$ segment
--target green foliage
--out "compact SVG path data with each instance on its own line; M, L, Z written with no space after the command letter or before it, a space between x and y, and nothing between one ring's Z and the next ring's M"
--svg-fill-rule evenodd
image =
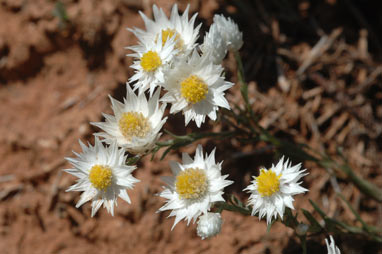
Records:
M310 212L304 209L302 209L303 214L310 223L308 230L309 232L314 234L323 231L323 229L319 223Z
M233 111L222 110L220 116L221 122L229 126L234 131L193 133L187 135L179 136L166 131L172 139L162 142L158 142L153 152L153 156L160 148L166 148L161 157L162 160L171 150L177 150L182 147L204 138L224 139L229 138L234 139L244 144L262 141L273 146L276 153L279 153L299 161L312 161L326 170L333 169L337 172L345 173L347 179L357 187L362 193L378 202L382 202L382 190L373 184L355 174L353 170L348 164L340 149L338 151L343 162L339 163L333 159L328 155L319 153L308 146L304 144L298 144L277 138L258 124L257 117L254 113L248 97L248 86L244 79L244 71L240 56L237 52L235 56L238 68L238 75L241 95L245 104L244 110L235 104ZM299 221L289 208L286 208L282 223L291 228L294 229L301 242L304 253L307 253L306 242L306 238L312 235L318 234L339 233L358 234L366 236L375 241L382 243L381 229L376 228L365 223L357 212L353 209L348 201L344 198L342 194L338 194L341 199L345 202L354 215L356 219L362 226L360 227L348 224L333 218L328 217L324 211L314 202L310 200L313 209L323 219L321 224L312 213L302 208L302 213L309 223L307 225ZM251 209L247 207L236 197L232 195L228 202L216 202L215 207L219 213L225 210L234 212L238 212L245 215L251 215ZM271 229L273 222L268 225L267 232Z
M133 157L129 157L126 162L127 165L136 165L136 163L142 158L139 156L135 156Z

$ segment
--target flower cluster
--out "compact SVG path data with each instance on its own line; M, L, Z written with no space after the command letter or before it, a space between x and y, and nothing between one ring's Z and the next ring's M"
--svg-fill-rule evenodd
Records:
M79 178L76 183L66 191L83 191L76 208L88 201L92 201L92 217L102 205L113 215L118 196L130 204L126 189L132 189L138 180L131 175L137 166L126 165L127 153L140 157L151 152L161 135L160 131L168 118L164 116L165 108L170 104L170 114L182 112L185 118L185 126L193 120L199 128L205 121L207 115L210 120L216 120L219 107L231 109L225 97L225 91L234 85L224 79L222 62L229 50L238 51L243 44L242 35L237 26L232 20L221 15L215 15L214 22L205 36L202 44L198 44L200 25L195 27L197 13L188 19L189 5L181 16L175 4L172 9L170 19L166 16L163 10L153 5L153 20L141 13L145 26L145 30L137 28L129 29L138 39L139 44L127 48L135 53L129 54L135 59L132 67L136 72L128 81L133 84L133 88L127 83L127 95L122 103L110 97L113 115L103 114L105 121L90 123L103 131L95 133L95 146L85 145L81 142L82 153L74 153L77 158L66 158L74 167L65 171ZM169 162L173 175L162 178L166 185L159 196L166 199L166 203L158 211L171 210L170 215L176 217L172 229L182 220L186 220L187 224L198 221L197 233L202 239L214 236L220 232L222 223L220 211L215 205L224 201L224 188L234 183L227 179L228 175L221 175L222 162L215 163L215 149L204 157L202 148L199 144L193 159L184 152L182 156L182 163ZM307 191L299 181L305 174L300 164L293 166L282 158L277 165L268 169L261 169L259 174L245 190L251 192L248 205L252 207L252 215L258 214L259 219L266 216L267 224L278 217L283 218L285 207L293 209L292 196Z
M234 85L230 82L226 81L223 76L222 60L226 55L228 49L239 50L243 43L242 35L237 26L233 21L222 16L216 15L209 31L204 38L204 43L198 46L197 42L201 25L194 26L197 14L193 15L190 20L188 17L189 5L181 16L178 13L177 5L173 6L170 18L166 16L163 10L154 5L153 8L154 20L150 19L142 13L140 13L144 21L146 30L136 28L131 30L138 39L139 45L127 47L136 53L130 54L135 60L132 66L135 70L135 74L130 78L130 82L134 82L134 88L141 94L148 90L150 97L156 89L164 88L165 93L160 101L171 104L170 113L174 114L180 112L184 113L186 126L192 119L199 128L204 121L207 115L212 121L217 119L216 111L220 107L231 109L224 96L226 90Z

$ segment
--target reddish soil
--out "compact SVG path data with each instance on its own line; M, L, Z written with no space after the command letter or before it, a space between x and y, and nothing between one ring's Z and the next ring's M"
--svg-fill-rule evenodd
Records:
M101 112L110 112L109 94L119 99L125 95L125 83L132 74L131 62L124 47L137 43L126 27L144 27L138 9L151 16L151 1L116 0L112 1L63 0L69 20L57 16L58 5L53 1L41 0L32 1L0 0L0 134L0 253L8 254L19 253L212 253L300 253L299 243L291 230L277 222L267 234L264 220L223 211L224 222L221 234L214 238L202 241L195 233L195 225L181 222L171 231L172 219L167 219L168 213L155 213L165 201L155 196L163 185L158 176L170 174L168 160L180 160L179 154L172 152L163 161L159 161L160 152L152 162L147 156L138 165L135 177L141 180L129 194L132 200L132 205L119 201L114 218L102 209L91 219L89 202L79 209L74 208L80 193L65 193L66 189L76 180L61 170L69 166L64 157L72 156L72 150L79 152L78 139L93 141L92 133L97 130L88 123L102 120ZM275 13L260 12L261 8L270 9L268 5L255 4L255 15L250 19L247 12L240 16L241 7L216 0L191 1L191 12L199 12L198 23L203 22L205 31L215 12L221 12L234 17L242 28L246 42L243 52L254 110L263 114L260 124L274 133L293 141L304 142L318 149L326 150L334 154L336 146L342 146L356 172L382 187L381 165L382 115L381 70L377 71L379 55L375 36L362 37L361 28L355 28L351 37L346 24L336 23L335 15L329 17L333 27L324 25L322 33L330 34L336 26L343 28L341 35L336 37L325 53L327 57L315 59L302 79L295 73L319 38L302 29L304 34L298 34ZM336 216L352 224L356 224L354 217L344 203L334 196L329 177L324 170L311 163L305 163L311 174L304 179L304 185L311 190L309 194L296 197L295 207L312 211L308 198L317 201L329 215ZM239 146L234 142L229 145L209 142L205 148L209 151L217 144L217 161L225 160L223 171L232 175L232 179L245 179L227 191L237 193L245 200L248 196L239 192L248 182L256 167L274 162L268 152L265 162L260 154L251 159L249 169L229 158ZM382 206L365 196L340 177L339 184L343 193L359 211L366 222L378 226L382 225ZM348 236L343 236L340 243L344 253L362 253L365 248L375 248L375 244L363 242L356 247ZM309 242L316 253L326 253L322 236L318 236ZM234 58L229 56L225 62L228 78L236 82ZM341 8L333 1L324 1L319 7L311 5L311 9L335 8L329 15ZM166 128L182 134L192 129L177 129L170 125L180 119L172 117ZM299 23L304 22L305 2L301 0L298 7ZM232 103L240 100L237 85L228 97ZM173 1L156 1L168 12ZM187 1L179 1L180 9L184 11ZM195 144L182 150L193 153ZM370 52L361 45L370 41ZM248 146L242 149L247 152L254 147ZM331 71L318 74L317 69ZM318 22L326 19L318 14ZM332 84L340 79L337 87Z

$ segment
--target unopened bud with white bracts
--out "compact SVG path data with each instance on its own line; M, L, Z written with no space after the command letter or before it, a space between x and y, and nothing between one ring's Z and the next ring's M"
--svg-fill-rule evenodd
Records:
M242 47L243 43L243 38L242 31L241 33L238 26L231 18L227 18L222 15L220 15L216 14L213 19L214 20L214 24L216 24L219 32L224 39L228 48L228 49L232 49L233 51L237 51Z
M221 229L222 221L220 213L212 213L208 212L208 213L203 215L199 217L197 229L197 234L203 239L201 240L215 236L220 233Z

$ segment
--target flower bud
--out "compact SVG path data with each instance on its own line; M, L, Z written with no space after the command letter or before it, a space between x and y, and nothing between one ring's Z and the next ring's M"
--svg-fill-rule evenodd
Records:
M231 50L237 51L242 47L243 43L243 38L242 31L241 33L238 26L231 18L227 18L222 15L218 15L216 14L213 19L214 20L214 24L216 24L221 35L225 40L228 49L233 49Z
M222 221L220 213L212 213L208 212L208 213L203 215L199 217L197 229L197 233L202 239L203 240L206 238L212 237L220 233L221 229Z

